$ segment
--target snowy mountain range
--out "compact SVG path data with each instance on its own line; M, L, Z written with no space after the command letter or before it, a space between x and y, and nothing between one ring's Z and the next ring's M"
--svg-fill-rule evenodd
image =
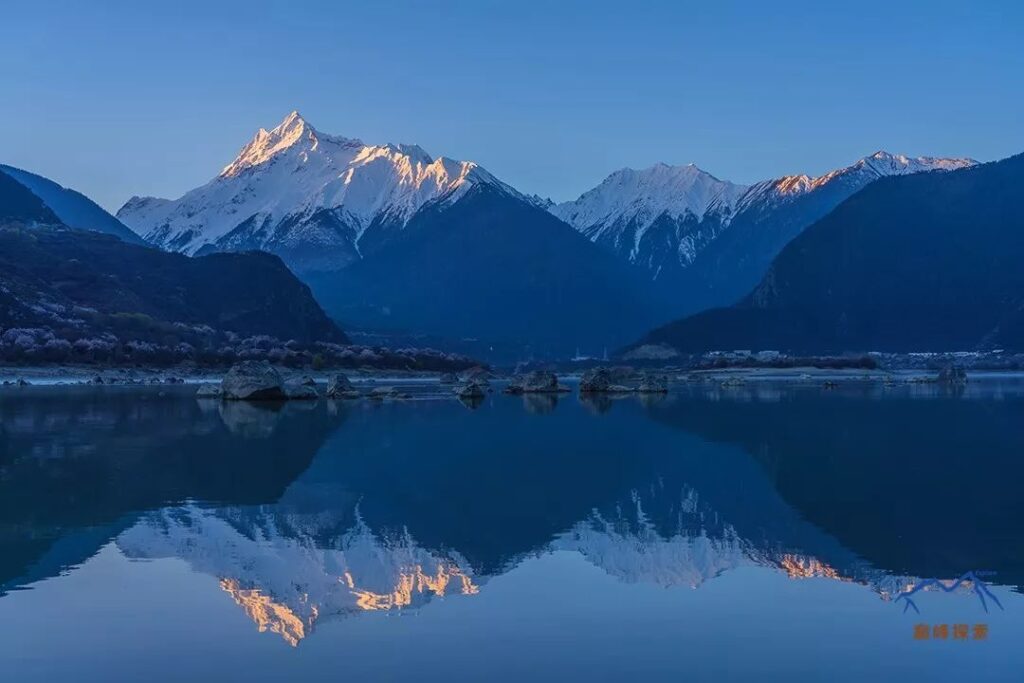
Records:
M175 200L133 196L117 213L120 219L157 246L190 254L258 249L279 254L297 271L335 270L363 257L398 234L419 209L433 202L453 202L474 186L484 184L519 197L518 193L472 162L432 157L417 145L369 145L359 140L321 133L294 111L269 132L263 128L213 180Z
M175 200L133 197L119 211L117 217L157 246L195 256L218 251L266 250L279 256L308 283L328 313L352 328L476 339L513 345L516 359L524 353L568 354L583 341L600 348L619 346L665 317L651 305L650 287L630 265L597 246L548 212L548 201L520 193L473 162L432 157L416 145L370 145L354 139L323 134L293 111L275 129L261 130L213 180Z
M755 287L786 243L858 191L879 178L930 171L951 171L976 164L970 159L908 157L880 151L822 176L791 175L746 186L722 180L696 167L658 164L643 170L621 169L574 201L558 204L516 190L473 162L431 156L416 144L367 144L357 139L321 133L294 111L272 130L260 129L214 179L174 200L134 196L117 212L117 218L154 245L193 256L220 251L266 250L281 257L312 289L329 314L356 329L483 339L486 347L510 342L523 353L563 354L583 343L595 348L620 345L659 322L736 301Z
M550 213L599 246L640 269L679 304L665 312L674 315L724 303L744 295L758 281L773 258L788 241L847 198L877 178L936 170L953 170L975 164L973 160L902 156L881 151L821 176L789 175L748 186L719 179L695 166L658 164L643 170L621 169L574 201L556 204L536 196L524 195L473 162L432 157L419 146L407 144L367 144L357 139L321 133L293 110L275 129L262 129L214 179L175 200L133 196L117 213L118 219L157 246L194 255L217 251L267 250L280 256L300 275L337 272L372 255L404 233L414 217L429 209L434 213L458 202L474 187L490 188L497 194Z
M830 194L829 209L877 178L936 170L952 170L973 165L973 160L924 157L911 158L880 151L849 166L818 176L790 175L745 186L721 180L693 165L677 166L658 164L643 170L623 169L611 174L599 185L572 201L552 206L550 211L596 242L609 248L622 257L648 270L655 279L666 278L667 272L694 264L703 252L735 223L749 222L755 217L771 214L809 194L821 192ZM809 206L804 216L794 217L793 224L805 227L821 216Z

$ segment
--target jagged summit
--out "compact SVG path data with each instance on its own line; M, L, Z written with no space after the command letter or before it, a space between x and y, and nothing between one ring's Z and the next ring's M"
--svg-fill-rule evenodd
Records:
M159 246L191 254L204 250L262 249L279 253L301 270L315 257L317 269L339 267L361 256L364 237L368 231L376 233L373 241L379 241L382 232L400 230L421 207L436 200L454 201L475 184L487 184L518 196L516 192L473 162L433 157L416 144L369 145L358 139L326 134L316 129L296 111L292 111L273 130L260 129L215 179L175 200L133 197L117 213L121 220Z
M304 145L306 153L314 151L319 147L320 135L301 115L296 109L284 118L280 124L269 131L263 128L259 129L253 139L244 147L236 158L222 170L220 177L230 177L238 175L248 169L266 162L275 155L296 145ZM360 141L332 137L332 141L362 145Z
M747 207L763 198L765 194L781 197L790 197L810 192L842 178L848 179L859 187L878 178L939 170L948 171L976 165L977 161L967 158L946 158L923 156L913 157L880 150L872 154L861 158L848 166L830 171L816 177L805 174L789 175L755 184L740 202L741 208Z
M940 158L924 156L910 157L900 154L893 154L881 150L856 162L855 166L860 165L870 168L881 176L900 175L935 170L954 170L976 165L977 161L970 158Z

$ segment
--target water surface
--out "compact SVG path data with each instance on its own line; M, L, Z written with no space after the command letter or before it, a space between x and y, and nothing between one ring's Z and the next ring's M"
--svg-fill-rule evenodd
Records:
M491 396L473 407L454 400L292 404L277 407L195 401L192 388L32 387L0 391L0 670L12 681L340 680L344 678L446 680L751 680L1018 680L1023 672L1024 500L1018 493L1024 470L1024 385L1005 379L952 392L929 386L844 385L837 390L765 384L726 389L706 384L681 386L665 399Z

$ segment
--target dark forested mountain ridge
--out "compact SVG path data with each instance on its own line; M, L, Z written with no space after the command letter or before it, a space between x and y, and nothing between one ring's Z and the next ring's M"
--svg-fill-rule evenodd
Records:
M684 352L732 349L771 349L810 352L862 350L905 351L940 351L991 348L1024 349L1024 215L1020 192L1024 177L1024 154L1004 160L946 173L930 173L881 179L852 196L785 246L755 289L735 306L710 310L663 326L646 336L640 344L662 344Z
M659 318L649 283L638 270L614 257L544 210L498 188L479 185L452 204L439 202L420 211L407 226L402 237L369 258L333 274L309 278L314 291L328 312L347 325L366 327L401 327L440 335L472 337L520 343L522 348L570 355L577 346L593 350L622 344L632 331Z

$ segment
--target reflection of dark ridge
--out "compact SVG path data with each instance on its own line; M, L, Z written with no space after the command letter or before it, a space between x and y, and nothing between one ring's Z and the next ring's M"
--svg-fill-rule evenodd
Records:
M636 449L636 437L653 427L635 402L617 411L614 421L586 413L573 398L561 401L550 415L534 415L515 397L501 397L483 409L469 412L456 402L385 405L368 417L358 412L283 496L281 505L298 505L311 499L358 501L360 512L372 529L407 530L421 545L440 551L454 549L463 555L478 573L491 573L505 568L516 559L545 546L553 537L587 516L594 507L619 498L622 493L655 477L663 454L656 449ZM380 412L395 410L395 422ZM669 429L660 432L678 438Z
M192 387L159 388L36 388L0 394L0 564L0 590L22 575L51 550L52 574L62 567L81 562L133 520L137 512L192 499L230 504L252 504L276 501L289 483L304 471L329 434L339 426L345 415L321 406L260 408L244 417L245 430L212 407L191 399ZM74 544L54 545L59 539L83 533L90 536L89 549Z
M771 401L731 400L725 393L716 401L687 396L651 409L653 418L713 441L737 444L754 457L780 493L800 514L876 566L897 573L928 577L951 577L970 570L994 570L997 583L1024 585L1024 556L1019 552L1024 526L1024 497L1019 494L1024 449L1024 398L1019 391L1004 392L998 400L965 399L938 390L918 399L895 391L884 400L873 400L858 392L785 391Z

